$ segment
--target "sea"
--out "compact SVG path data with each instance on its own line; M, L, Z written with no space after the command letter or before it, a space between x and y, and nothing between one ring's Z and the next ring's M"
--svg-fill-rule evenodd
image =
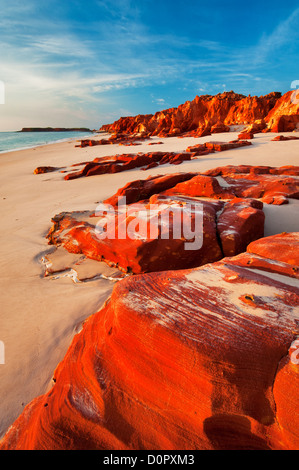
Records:
M3 153L19 150L34 148L38 146L60 142L71 140L82 139L86 137L90 137L93 133L74 131L59 131L55 132L0 132L0 154Z

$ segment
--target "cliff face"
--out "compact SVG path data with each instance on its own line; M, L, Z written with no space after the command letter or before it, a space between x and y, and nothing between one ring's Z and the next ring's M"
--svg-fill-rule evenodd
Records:
M299 123L299 92L298 95L293 91L289 91L278 100L267 116L265 120L267 123L269 129L273 132L290 132L294 131L297 127Z
M176 108L172 108L158 112L153 115L140 115L133 117L123 117L114 123L102 126L101 130L113 133L125 132L128 133L145 133L162 137L180 135L187 133L197 136L207 135L211 133L223 132L228 131L230 125L241 124L249 125L258 122L262 129L267 126L264 121L276 105L282 94L274 92L262 97L240 95L232 91L219 94L215 96L208 95L198 96L192 101L188 101ZM280 109L278 105L277 113Z

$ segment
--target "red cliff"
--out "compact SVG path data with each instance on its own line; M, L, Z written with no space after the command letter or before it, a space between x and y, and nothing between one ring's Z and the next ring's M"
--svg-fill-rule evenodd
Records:
M172 108L161 111L153 115L141 115L130 117L123 117L114 123L102 126L101 130L113 133L126 133L130 134L139 133L148 133L148 135L157 135L162 137L189 134L197 136L208 135L212 133L225 132L229 130L228 126L238 124L247 125L256 123L260 130L264 129L267 125L264 121L276 105L278 100L281 98L281 94L273 92L265 96L248 96L237 94L232 91L221 93L215 96L208 95L198 96L192 101L188 101L176 108Z

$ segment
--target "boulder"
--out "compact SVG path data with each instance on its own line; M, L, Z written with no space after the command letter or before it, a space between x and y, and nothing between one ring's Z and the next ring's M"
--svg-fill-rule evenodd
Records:
M235 198L226 204L218 219L217 228L220 237L222 249L224 256L233 256L247 250L246 249L247 247L252 241L264 237L264 231L265 215L263 211L263 204L259 201L247 199L239 199Z
M146 204L139 204L123 205L111 213L109 205L102 205L100 210L91 218L89 213L60 213L52 219L53 225L47 237L50 244L61 246L71 253L81 253L92 259L105 262L111 266L115 266L122 271L137 274L147 272L198 266L218 260L223 256L218 240L216 217L217 210L221 208L221 204L187 198L173 197L169 198L153 196Z
M50 166L39 166L41 167L37 167L34 171L34 174L42 174L52 172L59 170L59 168Z

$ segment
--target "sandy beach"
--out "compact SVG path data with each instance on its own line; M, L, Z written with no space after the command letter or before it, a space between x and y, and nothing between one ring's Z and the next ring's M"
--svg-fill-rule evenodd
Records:
M70 271L44 277L47 260L46 256L56 251L55 247L49 246L45 237L51 225L51 217L63 211L95 210L98 203L111 196L127 182L156 175L183 172L205 171L219 166L244 164L277 166L298 165L298 141L275 142L271 141L277 134L272 133L256 134L251 146L205 156L179 165L165 165L145 171L138 169L116 174L95 176L68 181L63 180L64 173L57 172L38 175L33 174L35 167L46 165L59 167L64 171L73 171L70 165L109 155L155 151L184 151L188 146L211 141L229 141L237 139L238 131L200 138L154 137L136 147L113 145L77 148L73 140L0 155L1 254L0 277L1 306L0 311L0 340L5 344L5 364L0 366L0 435L2 436L31 400L47 391L51 385L53 371L64 356L73 338L80 330L83 321L98 310L109 296L117 279L109 279L111 273L116 273L103 263L87 263L81 273L81 279L89 282L74 282ZM293 200L290 204L281 206L265 205L264 210L266 216L265 236L291 231L299 231L299 201ZM71 256L59 250L53 258L55 262L53 271L63 271L63 267L68 268L72 262ZM164 144L148 146L156 141ZM104 134L94 138L104 138ZM294 133L283 133L287 136ZM95 279L87 279L96 275Z

